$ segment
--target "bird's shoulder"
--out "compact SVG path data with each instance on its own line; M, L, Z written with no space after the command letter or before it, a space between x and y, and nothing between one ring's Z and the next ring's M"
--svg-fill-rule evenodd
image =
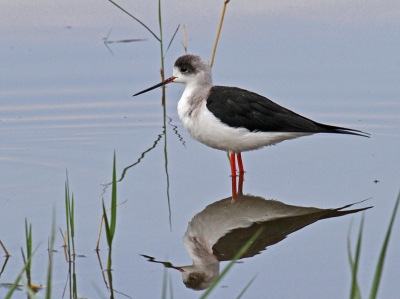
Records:
M289 112L287 109L277 104L266 97L242 88L225 86L213 86L210 90L207 100L207 108L217 110L223 109L225 113L229 110L236 114L244 114L258 112L266 115L271 114L281 113L285 114Z

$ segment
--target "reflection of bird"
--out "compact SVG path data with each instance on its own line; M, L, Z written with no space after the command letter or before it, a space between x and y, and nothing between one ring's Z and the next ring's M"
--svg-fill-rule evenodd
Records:
M255 233L261 227L265 228L261 234L254 242L242 258L251 257L266 249L266 247L282 241L288 235L310 224L322 219L337 217L365 210L371 207L342 211L353 204L335 209L322 209L311 207L304 207L288 205L274 200L266 200L260 197L238 194L238 200L234 201L229 197L209 205L204 210L193 217L189 224L183 239L186 248L193 261L193 266L174 267L182 272L182 279L186 286L196 290L200 290L208 288L219 274L219 262L231 260L234 256Z
M178 114L185 127L193 138L213 148L230 152L232 175L236 175L235 154L238 162L239 172L244 173L241 157L241 152L258 149L262 147L275 144L285 140L318 133L335 133L368 136L367 133L351 129L327 125L315 122L291 111L258 94L240 88L221 86L213 86L210 65L198 56L190 55L185 55L178 58L175 63L172 77L154 86L135 94L135 96L171 82L184 83L186 87L178 104Z

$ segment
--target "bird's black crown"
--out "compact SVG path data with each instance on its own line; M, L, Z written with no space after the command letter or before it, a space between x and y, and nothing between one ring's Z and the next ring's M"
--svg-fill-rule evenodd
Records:
M198 67L201 62L202 61L200 57L195 55L183 55L177 59L174 65L174 67L178 68L182 73L191 74L195 74L199 72L199 68Z

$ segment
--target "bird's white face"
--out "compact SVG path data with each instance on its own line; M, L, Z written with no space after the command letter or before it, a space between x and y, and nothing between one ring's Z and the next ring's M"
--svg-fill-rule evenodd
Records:
M211 69L208 63L203 60L198 56L190 55L185 55L178 58L174 64L173 75L175 78L173 82L182 83L191 88L195 88L199 86L206 87L212 87Z
M200 73L188 73L187 69L183 68L185 67L180 67L180 68L175 66L173 70L173 76L176 77L173 82L178 83L189 84L196 81L196 79L199 74Z

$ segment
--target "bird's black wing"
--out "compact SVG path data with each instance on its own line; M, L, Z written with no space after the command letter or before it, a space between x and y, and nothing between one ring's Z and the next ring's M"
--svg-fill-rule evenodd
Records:
M241 127L245 128L252 132L287 132L320 133L337 133L359 135L365 136L366 133L359 131L346 128L331 126L315 122L289 110L258 94L242 89L234 87L217 86L213 86L210 91L207 101L207 108L222 122L232 127L238 128Z

